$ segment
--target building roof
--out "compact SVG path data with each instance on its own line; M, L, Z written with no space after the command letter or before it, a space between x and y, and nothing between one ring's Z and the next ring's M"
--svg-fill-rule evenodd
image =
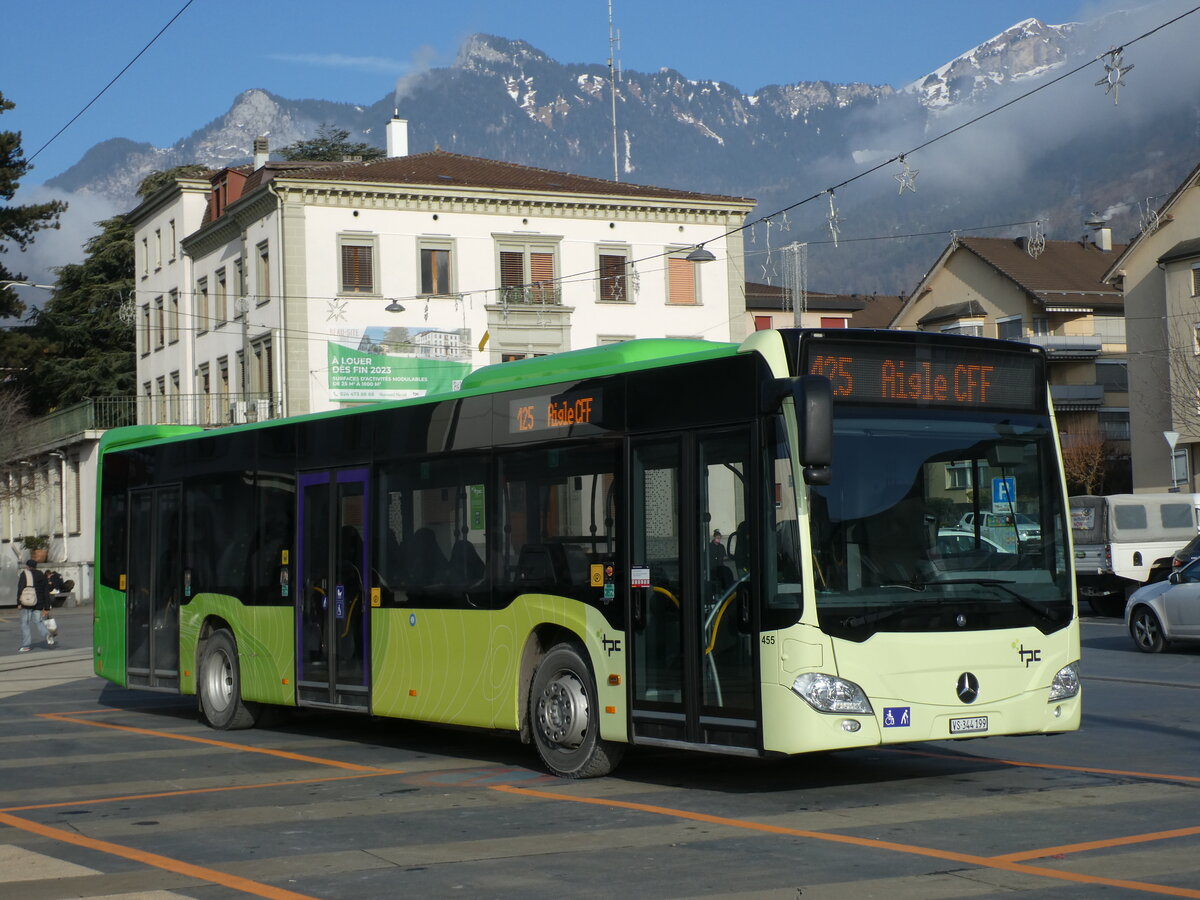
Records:
M1159 227L1170 222L1172 218L1170 211L1185 193L1192 187L1200 183L1200 163L1181 182L1155 213L1154 219L1159 226L1144 229L1138 233L1110 265L1102 277L1106 280L1112 280L1123 274L1122 270L1126 260L1147 238L1156 233Z
M694 192L614 181L435 150L431 152L398 157L348 163L272 162L251 174L245 188L245 194L272 178L307 179L326 181L433 186L441 188L473 188L679 200L685 201L748 204L753 205L754 200L747 198Z
M973 253L1024 289L1030 296L1048 306L1083 306L1099 309L1109 308L1119 310L1123 308L1123 296L1121 291L1102 281L1105 272L1126 245L1114 245L1113 251L1103 251L1090 242L1047 240L1043 252L1035 257L1028 253L1026 239L966 237L959 240L959 245Z
M1172 247L1164 254L1158 258L1157 262L1164 263L1194 258L1200 255L1200 238L1196 238L1179 242Z
M886 327L903 302L903 297L891 295L839 294L809 291L806 296L806 307L808 311L848 312L852 314L852 320L855 327ZM746 282L746 310L779 311L791 309L790 302L786 298L786 287L774 285Z
M977 318L986 316L986 311L978 301L972 300L945 305L933 308L918 320L917 324L922 325L963 318Z

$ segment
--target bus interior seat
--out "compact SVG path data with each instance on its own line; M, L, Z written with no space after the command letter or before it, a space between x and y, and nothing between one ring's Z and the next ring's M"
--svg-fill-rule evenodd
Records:
M560 543L524 545L521 549L518 561L517 581L522 584L564 588L574 586L586 586L589 582L590 561L585 551L576 547L567 547Z
M467 538L461 538L455 542L451 552L448 565L451 580L455 585L469 586L477 584L483 578L486 571L486 566L476 547Z

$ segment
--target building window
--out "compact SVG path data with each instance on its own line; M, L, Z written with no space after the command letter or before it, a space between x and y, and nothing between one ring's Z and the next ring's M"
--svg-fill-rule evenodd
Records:
M1096 315L1093 319L1093 324L1095 335L1101 338L1104 344L1126 344L1125 321L1124 315Z
M421 239L419 244L420 286L420 295L445 296L453 294L453 265L452 244L448 241Z
M201 420L198 424L207 425L215 423L213 414L211 374L209 364L205 363L199 366L197 372L197 381L200 394L200 410Z
M141 316L142 321L141 336L142 344L141 349L141 353L144 357L151 351L151 328L150 309L149 304L142 305Z
M168 422L167 415L166 382L165 377L161 376L156 379L156 390L155 423L162 424Z
M1191 268L1192 284L1192 296L1200 296L1200 266Z
M1049 336L1051 332L1047 316L1033 316L1031 323L1031 330L1033 335L1042 336Z
M672 253L667 259L667 304L694 305L698 302L696 271L697 263L690 261L685 257L692 251L688 249Z
M250 389L252 393L267 395L268 399L273 395L273 355L272 342L270 336L265 336L251 342L250 347L252 353L250 376Z
M756 331L770 330L773 326L773 321L771 315L754 315L754 327Z
M555 279L557 249L556 244L541 242L523 243L511 240L498 242L499 279L501 288L501 301L509 303L530 303L557 304L561 302L559 286Z
M142 269L142 277L144 278L148 276L149 270L149 248L148 237L143 237L141 243Z
M218 377L218 384L220 394L227 398L230 393L230 374L229 361L227 355L217 359Z
M1172 454L1172 486L1187 485L1190 483L1190 477L1187 453L1186 447L1175 449Z
M169 343L177 343L179 339L179 295L177 289L170 289L168 296L168 339Z
M207 330L209 326L209 291L207 278L201 278L197 280L195 295L195 317L198 329L202 332Z
M226 270L222 268L216 271L214 278L213 316L215 324L222 324L228 320L228 294Z
M599 300L606 302L628 302L633 300L628 288L628 251L622 248L601 248L598 255L599 289Z
M169 240L169 245L168 249L169 255L169 261L172 262L176 259L177 253L177 239L176 224L174 219L169 221L169 228L168 232Z
M245 269L243 260L240 258L235 259L233 264L234 270L234 285L236 293L236 298L239 300L245 297L247 292ZM237 303L237 311L236 315L241 315L242 311L242 305Z
M162 349L165 345L165 331L166 329L164 311L164 299L161 295L155 298L154 305L154 320L153 324L154 334L154 346L155 350Z
M822 316L820 320L820 327L824 329L847 328L848 326L847 319L842 317L828 317Z
M973 470L971 461L951 462L945 467L946 479L946 490L968 490L972 488L973 480Z
M1101 436L1104 440L1115 441L1130 441L1130 417L1128 409L1117 409L1111 408L1098 411L1098 422Z
M1005 340L1020 340L1024 335L1023 319L1019 316L997 320L997 338Z
M156 271L162 267L162 246L161 229L155 229L154 235L155 239L154 249L155 257L155 269Z
M257 305L266 304L271 299L270 268L269 250L267 242L262 242L257 247L256 283L257 287Z
M180 403L180 372L174 371L169 374L168 391L169 414L171 423L176 424L182 424L179 405Z
M349 293L372 294L376 292L375 253L375 238L370 236L339 236L340 293Z
M1127 365L1124 360L1101 360L1096 362L1096 375L1097 383L1103 386L1106 392L1128 392L1129 388Z

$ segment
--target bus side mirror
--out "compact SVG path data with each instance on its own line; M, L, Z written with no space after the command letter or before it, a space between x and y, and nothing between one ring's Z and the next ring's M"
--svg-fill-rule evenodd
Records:
M779 379L766 383L763 400L764 413L775 411L782 400L789 396L794 400L799 434L798 458L804 468L805 483L812 485L829 484L832 476L831 470L833 441L832 386L828 378L816 374Z
M832 387L830 379L817 375L805 375L794 380L793 392L799 431L799 458L804 467L804 481L810 485L828 485L832 477L831 467L833 454Z

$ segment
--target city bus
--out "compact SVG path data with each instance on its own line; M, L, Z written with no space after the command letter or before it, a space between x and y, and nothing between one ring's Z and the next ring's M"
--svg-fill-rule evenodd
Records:
M449 393L213 430L148 425L111 430L101 439L93 661L98 675L127 687L197 696L202 716L216 729L248 728L277 706L337 710L510 732L533 744L548 771L567 778L605 775L630 745L761 757L935 740L1070 731L1080 722L1079 631L1063 473L1041 349L1027 344L929 333L801 329L756 332L740 344L655 338L482 367ZM966 514L1000 509L1040 523L1040 538L1003 544L960 525Z

